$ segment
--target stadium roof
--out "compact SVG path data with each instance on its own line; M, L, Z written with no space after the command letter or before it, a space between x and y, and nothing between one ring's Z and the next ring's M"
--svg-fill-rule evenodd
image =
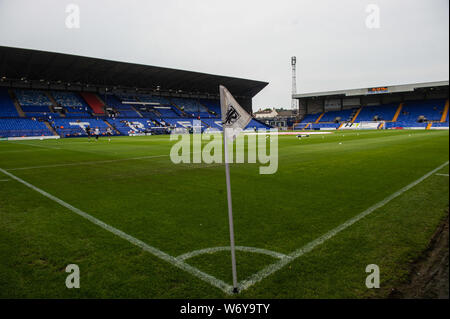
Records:
M247 98L251 98L263 89L268 83L259 81L168 68L107 60L96 58L35 50L0 46L0 78L4 81L26 81L30 83L34 81L78 84L82 86L88 85L96 87L135 88L146 90L174 91L181 93L205 94L218 95L218 85L225 85L233 95Z
M293 95L292 97L298 99L306 98L323 97L331 97L346 96L350 97L363 96L377 94L386 94L408 92L412 92L418 89L433 88L437 88L442 87L449 86L449 81L439 81L437 82L428 82L412 84L400 85L385 86L365 88L352 89L321 92L306 93L298 94Z

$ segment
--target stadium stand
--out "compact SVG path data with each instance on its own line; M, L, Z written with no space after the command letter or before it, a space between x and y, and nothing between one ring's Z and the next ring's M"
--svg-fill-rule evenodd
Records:
M380 120L389 121L393 120L394 116L396 113L398 106L398 104L393 103L391 104L380 105L374 106L363 106L357 118L358 121L375 121Z
M154 110L158 112L163 119L173 119L182 118L182 116L175 111L173 107L169 106L157 106L153 108L155 109Z
M44 123L36 120L28 119L11 118L9 119L0 119L0 137L10 137L33 136L49 136L53 135L53 134Z
M161 115L157 110L152 107L141 107L139 108L139 112L144 118L148 118L159 122L162 120Z
M349 109L347 110L324 112L321 116L318 123L335 122L349 121L351 120L351 116L354 111L353 109Z
M449 120L449 99L447 99L445 103L443 112L441 117L440 122L448 122Z
M271 128L269 126L265 124L260 122L257 120L253 118L249 123L245 129L267 129Z
M47 108L42 108L43 111L49 111L48 106L52 106L52 103L48 97L42 92L37 90L14 90L15 94L18 101L22 108L28 106L32 107L34 106L38 107L43 106L47 106ZM39 110L35 110L38 111L39 113Z
M119 98L113 95L106 95L104 98L105 103L107 107L112 107L115 111L115 117L128 118L134 118L139 117L139 114L134 110L132 106L128 104L124 104Z
M449 125L448 118L446 122L434 122L432 127L435 128L449 128Z
M167 98L160 96L154 96L146 94L140 94L136 97L142 102L146 102L149 103L154 106L166 105L170 105L171 104L169 100Z
M194 99L180 98L174 98L173 97L172 102L183 110L186 114L190 115L195 118L200 117L213 117L208 111L208 109L198 101Z
M80 94L83 98L85 102L89 105L95 115L105 115L104 106L104 104L99 98L96 94L88 92L81 92Z
M146 94L107 94L104 99L106 106L114 109L114 117L99 119L95 115L105 115L103 101L94 93L82 93L58 91L52 91L48 97L47 92L36 90L14 90L18 102L25 113L26 119L20 119L13 100L6 88L0 88L0 117L11 120L0 119L0 128L1 136L36 136L52 134L45 122L36 121L31 119L48 121L51 126L62 137L85 136L85 128L88 124L92 129L99 128L102 134L107 130L108 124L121 134L125 135L147 133L154 127L163 126L182 128L192 128L194 119L201 119L202 130L221 130L220 110L219 101L210 99L168 98ZM321 112L306 115L300 123L296 123L294 129L339 129L343 123L367 121L385 121L385 128L410 128L439 129L448 127L448 102L444 99L430 99L432 100L411 101L359 107L337 111ZM251 130L269 127L253 118L246 129ZM60 113L52 112L51 107L53 103L50 98L54 99L58 106L62 107L66 118L62 118Z
M5 117L19 117L19 115L9 94L7 89L5 88L0 88L0 118Z
M131 94L119 93L115 95L119 101L123 103L130 102L137 102L139 101L136 95Z
M26 115L27 118L33 118L49 120L60 117L60 115L59 113L49 112L27 112Z
M218 118L202 118L202 122L205 123L208 127L221 130L222 129L221 120Z
M220 102L216 100L202 99L200 101L201 105L202 103L209 111L212 118L214 116L218 118L221 113L220 106Z
M435 100L415 101L411 101L405 102L401 111L399 117L397 121L404 122L409 122L432 121L440 121L443 113L446 101L443 99L433 99Z
M122 134L124 135L144 133L151 128L157 126L150 119L136 118L129 118L125 119L119 118L114 119L107 119L108 124L109 123Z
M99 128L102 134L107 130L108 124L121 134L125 135L147 133L154 127L164 126L180 128L189 128L193 126L194 119L201 119L202 130L221 130L220 109L218 100L204 99L168 98L146 94L109 94L105 97L106 105L114 109L116 117L97 118L95 114L105 114L102 101L93 93L83 93L56 91L50 92L57 105L64 108L65 118L50 109L52 103L46 92L35 90L14 90L18 101L25 112L26 119L21 119L7 89L1 87L0 94L0 117L11 119L7 121L0 118L0 128L1 136L28 136L53 135L45 123L46 120L59 135L64 137L85 136L85 128L88 124L92 129ZM339 129L343 123L348 123L355 119L357 123L363 121L385 121L385 128L413 128L435 129L448 128L448 102L444 99L432 99L434 100L409 101L401 104L393 103L370 106L366 106L337 111L321 112L306 115L300 123L296 123L294 129ZM251 130L269 127L253 118L246 129ZM45 122L32 121L37 119ZM183 110L178 109L175 104ZM392 121L397 117L397 121Z
M98 127L101 133L104 134L109 126L102 120L98 119L68 119L58 118L51 122L52 126L59 135L63 137L86 136L85 128L88 126L93 130Z
M76 118L85 118L91 117L91 110L89 106L79 97L77 93L71 92L66 92L59 91L55 92L51 92L51 94L58 106L63 107L64 111L65 117Z
M322 113L318 113L314 114L307 114L302 121L302 123L312 123L316 122L316 121Z
M403 107L403 102L399 103L399 104L392 120L392 122L396 122L398 118Z
M238 98L243 108L251 110L253 97L269 83L260 81L152 66L150 66L56 53L0 46L0 54L5 68L0 79L0 129L3 135L39 135L41 130L50 135L58 134L63 137L86 135L84 128L87 124L94 130L96 126L103 132L110 126L119 134L127 135L137 131L141 132L150 129L154 132L168 132L173 127L190 127L195 119L206 120L201 122L204 129L213 128L222 129L214 120L220 121L220 110L218 98L218 87L223 84ZM260 127L266 125L252 120L251 127ZM29 134L25 129L29 123ZM31 60L36 55L39 59Z

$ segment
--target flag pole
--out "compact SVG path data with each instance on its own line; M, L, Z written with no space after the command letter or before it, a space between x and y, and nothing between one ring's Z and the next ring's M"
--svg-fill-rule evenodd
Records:
M229 165L228 152L228 147L226 129L224 125L223 128L224 153L225 165L226 182L227 192L228 212L229 222L230 244L232 266L233 288L233 293L238 293L237 276L236 261L235 250L234 231L232 209L232 201L230 179ZM220 94L221 110L225 104L225 99L224 94L222 89L220 89Z
M233 287L233 292L236 293L238 292L237 281L236 258L235 253L234 228L233 224L232 205L232 201L230 181L229 165L228 158L228 148L226 135L224 127L224 138L225 166L226 182L227 190L228 212L229 221L230 243L231 253L232 265Z

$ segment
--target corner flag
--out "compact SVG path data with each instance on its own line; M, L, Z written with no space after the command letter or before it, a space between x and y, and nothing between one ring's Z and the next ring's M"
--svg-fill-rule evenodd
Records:
M230 244L232 264L233 286L233 292L238 293L237 276L235 251L234 232L232 210L232 202L230 180L229 166L228 153L227 138L234 140L239 132L245 128L251 120L251 116L241 107L231 94L224 86L220 85L219 89L220 93L220 98L223 130L224 146L225 166L227 194L229 222L230 240Z
M228 132L233 132L232 136L226 136L231 137L234 139L238 133L246 127L251 120L251 116L244 110L225 87L221 85L220 88L221 114L222 112L222 122L224 130L228 128Z

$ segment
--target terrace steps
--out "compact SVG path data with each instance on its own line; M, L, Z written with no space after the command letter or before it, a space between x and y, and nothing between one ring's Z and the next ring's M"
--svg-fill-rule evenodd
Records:
M362 109L362 107L360 107L356 112L356 113L353 118L352 117L351 123L354 123L356 120Z
M392 122L396 122L398 118L403 107L403 102L401 102L398 107L395 114L394 115L393 120L392 118Z
M199 101L197 102L206 109L208 113L213 114L214 116L215 112L211 111L207 106Z
M173 107L174 105L176 109L180 111L183 116L187 116L186 112L182 109L176 104L172 101L170 101L170 102Z
M426 127L426 130L432 129L431 128L433 124L432 122L429 122Z
M144 118L144 116L137 110L139 109L137 109L132 105L130 105L131 109L135 111L139 116L139 117Z
M58 136L57 132L55 131L53 127L52 127L48 121L44 121L44 123L47 127L53 134L54 136Z
M445 104L442 116L440 120L441 123L446 121L446 119L449 109L449 99L447 99Z
M11 98L16 109L20 117L25 118L26 116L20 105L17 100L13 91L12 90L8 90L8 93Z
M50 93L51 92L45 91L44 92L44 93L49 99L52 104L53 105L49 106L51 112L54 113L60 113L55 111L54 107L58 105L56 101L55 101L53 97Z
M119 130L117 129L106 120L103 120L109 127L119 135L121 134Z
M322 113L321 113L317 119L316 118L315 124L318 124L322 117L324 116L325 112L324 112Z
M344 124L344 122L342 122L337 129L337 130L341 129L341 128Z
M203 120L201 120L201 123L207 127L207 128L211 128L211 126Z
M303 129L303 130L307 129L310 125L310 123L306 124L306 125Z

